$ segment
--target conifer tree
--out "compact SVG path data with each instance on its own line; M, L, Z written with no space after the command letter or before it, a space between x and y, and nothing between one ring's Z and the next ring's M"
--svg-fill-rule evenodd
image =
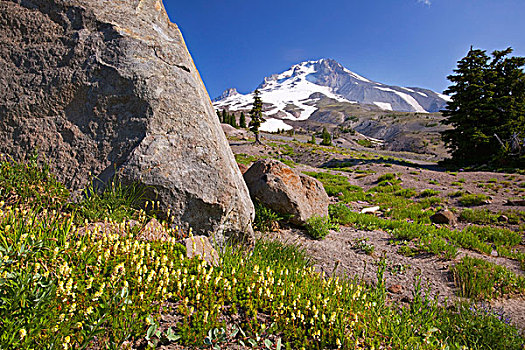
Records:
M216 113L218 117L220 122L222 122L222 118L221 113L219 110L216 110Z
M320 144L321 145L326 146L330 146L332 145L332 141L331 137L326 128L327 127L324 127L322 133L322 140Z
M246 120L244 112L241 112L239 123L239 125L241 128L245 128L247 127L246 122Z
M227 113L225 109L223 109L222 112L222 123L226 123L227 125L228 121L228 117Z
M254 99L250 113L250 117L251 119L249 125L250 131L254 133L255 137L255 143L262 144L260 137L259 131L260 125L266 120L263 118L262 109L263 103L261 97L260 99L260 94L259 90L254 90Z
M482 50L471 48L466 56L459 61L453 75L447 77L453 84L444 92L451 95L451 99L443 113L446 118L444 123L454 127L441 133L442 137L452 153L452 159L457 163L463 164L484 162L493 160L500 161L508 161L508 156L515 152L514 156L520 157L519 151L510 146L509 141L513 140L522 140L525 136L525 74L522 68L525 64L525 57L505 57L512 52L511 48L501 51L494 51L491 58Z
M315 134L312 134L311 138L312 139L308 142L312 144L316 144Z

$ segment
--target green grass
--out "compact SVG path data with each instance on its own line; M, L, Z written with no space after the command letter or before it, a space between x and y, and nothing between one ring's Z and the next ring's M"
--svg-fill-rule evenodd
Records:
M413 301L404 306L388 302L383 275L386 269L385 260L378 261L376 285L367 285L352 278L329 277L314 270L312 260L298 247L277 242L259 240L253 247L233 246L222 249L218 266L212 266L199 258L185 259L185 248L174 241L185 233L163 226L171 238L166 241L145 242L135 238L148 219L145 211L139 211L138 225L125 219L121 223L93 215L92 220L102 222L100 228L89 229L75 224L77 211L65 212L49 210L42 203L60 206L64 203L45 198L35 201L21 194L27 182L13 181L9 192L1 192L0 219L0 349L41 349L120 348L145 337L150 349L160 344L178 343L187 347L228 348L233 344L264 348L309 349L362 348L417 349L453 349L522 349L524 340L515 329L490 310L482 312L460 305L443 308L423 290L420 281L416 282ZM159 319L167 311L174 317L175 323L167 330L159 331ZM41 184L44 189L57 184L50 178ZM114 207L125 206L131 198L124 198ZM116 191L110 197L124 196L126 192ZM6 198L17 198L13 205L7 203ZM370 222L379 227L384 222ZM93 213L106 214L97 208ZM169 311L164 309L167 302L171 307Z
M285 219L285 217L281 216L272 210L273 209L268 208L259 202L254 200L255 213L254 228L264 233L265 232L273 231L274 229L278 227L278 221Z
M346 202L361 200L366 200L366 195L361 187L349 184L348 179L344 176L340 175L336 175L325 172L304 172L304 174L311 176L321 181L326 191L329 196L338 196L342 200Z
M145 187L133 184L126 186L121 183L116 179L113 179L103 191L94 190L92 187L84 191L82 200L77 203L69 203L67 210L75 211L75 223L80 224L84 223L85 221L92 222L105 218L109 218L116 222L122 222L127 219L137 218L141 207L149 211L147 212L153 213L159 210L157 202L146 202L144 195L146 190Z
M419 193L419 197L424 197L422 198L436 196L440 194L440 191L431 189L425 189Z
M417 251L430 253L442 256L448 259L453 258L457 252L457 246L478 251L487 254L491 253L494 245L500 255L505 256L519 260L523 259L522 254L512 251L512 248L521 242L521 234L510 230L492 227L469 226L462 231L415 222L408 222L404 220L385 219L354 212L342 204L329 206L330 215L333 221L343 225L353 225L360 229L369 230L381 229L390 233L395 238L401 240L414 241Z
M455 282L458 287L458 294L463 297L473 298L477 300L490 299L510 294L521 294L525 292L525 278L514 274L503 267L489 262L485 260L466 256L461 261L451 268Z
M507 211L494 213L487 209L464 209L461 213L459 217L460 220L467 222L479 224L496 224L499 222L499 218L503 215L508 218L508 223L515 225L519 224L525 220L525 212L515 211Z
M389 182L396 182L394 181L398 180L397 175L392 173L386 173L378 177L377 182L379 183L388 181Z
M69 196L69 191L60 183L56 179L50 171L48 165L38 166L36 157L32 157L27 163L14 162L6 156L0 154L0 198L6 205L15 206L20 208L31 207L41 207L49 210L58 209L62 207Z
M312 217L307 220L305 227L308 233L312 238L320 240L324 238L328 235L330 230L334 230L338 231L339 227L336 223L332 223L329 216L324 217Z
M368 148L373 147L373 142L367 139L360 139L356 141L360 146L366 147Z
M482 194L462 194L458 200L461 205L464 206L477 206L485 204L490 198L489 196Z
M346 177L322 172L306 172L306 174L315 177L321 181L327 193L332 196L338 196L339 200L345 203L349 203L355 201L366 201L372 204L381 206L382 210L385 210L389 216L394 219L410 219L424 223L430 223L429 217L434 214L434 210L426 210L442 202L438 197L421 198L420 200L414 200L418 193L413 189L400 187L401 180L395 174L387 173L380 176L377 181L377 185L371 188L366 193L358 186L350 185Z
M242 153L238 154L235 154L235 158L238 164L249 165L254 162L258 160L259 160L259 158L255 156L249 155Z

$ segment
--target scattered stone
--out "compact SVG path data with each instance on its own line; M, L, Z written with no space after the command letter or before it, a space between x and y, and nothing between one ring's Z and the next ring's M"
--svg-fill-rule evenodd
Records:
M170 237L166 229L166 227L162 225L159 221L154 218L152 218L142 229L137 236L137 239L141 240L150 241L167 241Z
M271 159L262 159L253 164L244 175L245 180L253 199L279 213L287 215L294 215L290 220L293 224L304 225L307 219L314 216L328 216L328 210L329 198L320 182L312 177L297 172L279 161Z
M403 287L399 284L392 284L394 285L390 285L387 290L391 293L396 294L401 294L403 290Z
M413 301L414 300L410 297L405 295L405 296L402 297L401 302L408 303L412 303Z
M498 250L493 249L491 252L491 256L496 257L500 256L499 255L497 251Z
M373 207L368 207L361 210L360 213L364 214L367 213L373 214L380 210L380 206L375 206Z
M497 222L508 222L509 220L509 218L505 215L500 215L497 220L499 221Z
M450 211L448 209L444 209L439 211L430 217L430 220L434 223L438 224L455 225L457 224L456 218L454 214Z
M221 123L221 127L226 136L232 137L236 137L240 138L241 137L246 136L246 130L242 129L238 129L228 124Z
M507 200L505 204L505 205L510 206L525 206L525 199L519 199L517 200Z
M10 0L0 2L0 134L0 152L9 154L16 160L24 160L38 152L39 159L47 162L60 181L78 195L95 177L102 186L117 173L123 182L143 184L148 189L147 198L160 201L162 210L170 208L176 224L200 234L214 234L218 243L230 237L251 237L254 208L214 109L177 26L170 22L161 0L123 1L91 0Z
M212 265L217 266L219 262L219 257L217 252L209 241L208 237L204 236L193 236L183 240L179 242L186 247L186 252L187 258L192 258L196 256L202 256L207 263Z

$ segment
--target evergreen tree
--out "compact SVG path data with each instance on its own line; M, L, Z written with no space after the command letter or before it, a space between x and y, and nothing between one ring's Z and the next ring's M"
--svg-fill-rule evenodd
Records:
M311 138L312 139L307 142L311 144L316 144L315 134L312 134Z
M327 127L324 127L322 133L321 138L322 136L322 140L320 144L320 145L329 146L330 146L332 145L332 141L331 137L326 128Z
M222 112L222 117L221 121L222 123L226 123L227 125L228 121L228 117L227 113L225 109L223 109Z
M452 153L453 160L458 163L478 163L493 160L502 161L513 155L518 157L523 154L523 145L512 145L512 140L522 140L525 136L525 74L522 68L525 64L525 57L505 57L512 52L511 48L501 51L494 51L491 58L482 50L471 48L466 56L459 61L453 75L447 77L453 84L444 92L451 95L452 100L448 103L446 109L442 112L446 119L444 123L454 127L441 133L442 137Z
M218 117L220 122L222 122L222 118L221 113L219 110L216 110L216 113Z
M241 112L239 123L239 125L241 128L245 128L247 127L246 122L246 120L244 112Z
M259 90L255 90L254 95L254 99L250 113L250 117L251 119L249 125L250 131L254 133L255 137L255 143L262 144L260 140L259 130L260 126L265 120L263 117L262 110L263 103L261 97L260 99L260 94Z
M230 125L236 128L238 127L236 120L236 118L235 114L231 114L230 119Z

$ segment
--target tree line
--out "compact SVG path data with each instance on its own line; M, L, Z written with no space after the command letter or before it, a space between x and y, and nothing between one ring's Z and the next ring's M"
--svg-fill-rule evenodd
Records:
M228 124L236 128L245 128L247 127L246 122L246 118L244 112L241 112L240 115L239 119L239 123L237 123L237 118L235 114L231 113L230 114L227 110L223 109L222 111L217 110L216 112L220 122L223 123Z

